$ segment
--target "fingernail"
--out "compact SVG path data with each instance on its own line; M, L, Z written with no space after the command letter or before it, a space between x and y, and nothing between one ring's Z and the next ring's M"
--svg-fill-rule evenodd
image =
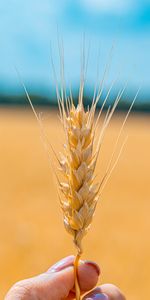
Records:
M109 300L109 297L105 294L101 293L103 294L94 294L92 295L91 293L90 298L86 298L86 300Z
M97 273L99 277L100 274L100 269L98 265L94 262L89 260L87 260L83 261L87 264L86 265L92 266L95 270Z
M47 271L52 272L57 272L62 270L68 267L73 266L74 258L74 256L69 256L67 257L66 257L55 264Z

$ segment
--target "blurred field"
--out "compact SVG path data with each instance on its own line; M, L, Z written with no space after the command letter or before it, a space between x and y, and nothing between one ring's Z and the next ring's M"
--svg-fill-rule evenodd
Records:
M71 237L65 232L56 192L56 187L53 180L46 153L40 137L40 132L31 110L6 109L0 108L0 115L0 296L2 300L8 289L15 281L32 276L45 270L54 262L64 256L74 253ZM101 201L98 206L95 218L88 236L84 240L84 258L96 260L100 264L102 272L100 283L111 282L119 286L126 294L128 300L150 299L150 293L149 284L150 278L149 274L150 266L150 177L150 116L130 116L125 129L125 135L128 134L128 140L119 162L103 193ZM102 153L103 161L99 160L98 169L102 175L112 149L112 144L121 123L122 115L113 119L106 136ZM45 124L49 138L57 151L60 150L63 139L60 129L60 123L55 113L50 112L46 117Z

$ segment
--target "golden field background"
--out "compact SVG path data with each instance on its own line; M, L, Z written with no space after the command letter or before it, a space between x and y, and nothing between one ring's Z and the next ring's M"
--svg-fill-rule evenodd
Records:
M75 253L70 236L64 230L61 213L51 170L48 163L47 155L40 137L40 130L30 109L12 109L0 108L0 115L0 299L3 299L6 292L13 283L21 279L27 278L44 271L57 260L67 255ZM110 282L116 284L124 291L128 300L150 299L149 283L150 279L150 194L150 117L144 116L130 116L125 128L123 138L128 133L128 140L118 164L103 193L102 198L97 208L96 214L90 231L84 241L84 258L94 260L100 264L102 273L99 283ZM113 118L105 139L103 149L98 164L98 170L102 175L113 147L113 143L120 126L123 115ZM45 119L44 123L54 149L59 152L63 138L58 118L56 112L44 112Z

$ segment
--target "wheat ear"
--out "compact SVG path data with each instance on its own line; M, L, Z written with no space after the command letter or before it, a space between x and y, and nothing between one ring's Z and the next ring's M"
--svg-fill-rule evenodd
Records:
M65 94L65 104L64 101L64 87L62 87L61 97L59 94L57 84L56 89L61 120L64 128L66 138L66 142L64 146L64 153L59 160L50 144L48 143L52 151L55 155L59 164L59 169L65 179L64 181L59 180L56 174L55 174L61 191L64 197L59 197L64 218L64 224L66 229L73 237L74 243L77 249L77 254L74 263L74 272L75 282L76 300L81 300L78 278L78 266L81 255L83 251L81 242L90 227L97 203L103 189L106 183L117 163L121 153L123 145L112 167L112 163L116 147L123 128L139 91L137 93L131 105L122 125L114 150L106 171L100 183L95 183L95 177L94 173L96 164L100 150L103 137L108 125L124 91L124 87L119 93L111 109L109 107L105 117L97 144L96 150L94 150L95 138L95 133L100 116L111 91L113 84L108 92L95 122L94 123L96 106L102 93L101 89L97 96L93 98L91 108L85 111L82 100L83 96L84 78L81 82L78 104L76 108L73 102L72 93L67 100ZM34 114L39 124L44 141L47 143L47 137L43 129L41 121L36 112L23 82L21 81L23 87Z

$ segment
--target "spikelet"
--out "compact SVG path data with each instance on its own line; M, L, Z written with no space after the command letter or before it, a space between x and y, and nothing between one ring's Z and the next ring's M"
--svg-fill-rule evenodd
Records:
M61 201L61 205L64 217L64 224L66 229L73 237L74 241L79 253L82 253L81 241L87 232L92 220L96 206L98 197L98 184L94 184L94 173L96 161L96 157L93 153L94 136L94 109L85 112L82 102L81 102L75 107L72 101L70 106L65 113L63 104L63 122L66 135L66 143L64 147L65 152L60 159L60 169L65 178L65 182L60 182L60 188L63 194Z

